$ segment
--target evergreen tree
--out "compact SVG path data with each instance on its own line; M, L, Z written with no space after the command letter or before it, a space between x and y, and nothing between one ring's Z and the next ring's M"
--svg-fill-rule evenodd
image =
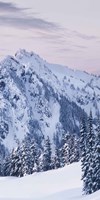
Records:
M79 160L79 150L80 152L79 147L79 140L78 136L69 134L69 133L65 134L64 134L62 138L62 142L61 153L61 165L62 167L66 165L64 164L70 164L74 162L78 162Z
M43 171L46 171L51 169L52 163L51 152L52 154L51 149L51 145L49 137L49 135L45 141L44 145L43 158L42 165Z
M86 175L85 176L86 170L86 148L87 150L86 142L87 134L86 123L84 117L83 117L80 127L80 151L81 161L82 175L82 181L84 179Z
M93 191L94 193L93 189L94 175L93 171L94 165L94 154L95 138L93 126L92 112L90 110L90 114L88 122L88 130L86 138L86 143L84 141L84 146L81 148L86 151L83 152L82 163L82 167L83 173L82 177L83 181L83 190L85 194L91 194ZM85 133L85 131L82 132L84 132L83 136ZM86 148L85 147L86 144ZM84 136L83 137L84 139Z
M69 145L69 164L70 164L76 161L75 156L76 156L75 153L76 150L74 149L76 148L75 145L75 136L74 135L70 135L68 143Z
M54 163L54 167L55 169L60 168L61 165L60 160L61 160L60 157L60 151L58 147L55 147L55 152Z
M34 172L39 172L40 170L39 161L39 157L40 155L39 150L37 146L37 145L33 139L32 138L30 146L30 150L31 164L31 174Z
M22 172L23 176L28 175L26 174L31 174L31 164L30 151L30 147L29 142L26 137L22 143L21 148L21 162Z
M95 147L94 158L94 166L93 170L94 176L93 186L93 190L94 192L100 189L100 121L98 118L98 125L96 131Z
M70 161L69 155L70 157L69 153L70 155L70 144L69 146L70 142L69 144L70 136L69 134L63 134L62 137L62 141L61 154L61 165L62 167L65 166L66 163L69 164L69 159Z
M6 156L4 160L2 169L3 173L2 171L3 175L4 176L10 176L11 166L11 154L10 154Z
M18 147L12 150L11 157L10 156L11 160L10 171L10 176L15 176L19 177L23 176L22 171L22 166L21 155L20 146L18 146Z
M73 154L74 152L73 156L74 154L73 161L74 162L78 162L80 158L80 152L79 141L79 137L77 135L73 135L74 139L74 150Z

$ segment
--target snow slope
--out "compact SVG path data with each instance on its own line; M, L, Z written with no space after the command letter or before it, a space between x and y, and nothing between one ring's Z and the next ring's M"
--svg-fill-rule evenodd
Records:
M23 65L27 66L27 70L29 66L32 66L38 75L45 80L50 83L50 84L53 88L55 92L59 93L59 91L64 95L71 101L73 101L83 108L89 114L91 108L92 108L94 116L98 113L96 113L100 108L100 76L95 76L97 75L90 74L84 71L70 69L69 67L64 66L57 64L51 64L47 62L41 58L36 54L34 52L30 52L30 53L22 49L23 50L18 51L15 55L16 60Z
M100 200L100 191L97 192L91 195L85 196L82 195L82 182L80 181L81 177L81 172L80 163L75 163L70 165L63 168L46 172L36 173L32 175L21 178L7 177L8 178L2 177L0 179L0 200Z

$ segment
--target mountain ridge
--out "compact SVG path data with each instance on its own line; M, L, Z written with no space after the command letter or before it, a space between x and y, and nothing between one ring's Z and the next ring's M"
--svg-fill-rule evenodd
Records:
M1 73L0 78L0 132L1 143L5 145L8 148L13 148L16 144L17 139L21 141L26 134L31 134L39 144L43 137L49 135L52 142L55 135L59 134L59 138L64 132L79 134L79 126L82 115L85 113L85 117L89 112L92 107L94 119L98 115L100 107L100 77L95 75L91 75L85 72L82 72L78 70L73 70L67 67L60 67L61 65L50 64L42 59L36 54L32 52L28 52L25 50L19 50L15 55L15 57L11 56L6 57L0 64L0 69Z

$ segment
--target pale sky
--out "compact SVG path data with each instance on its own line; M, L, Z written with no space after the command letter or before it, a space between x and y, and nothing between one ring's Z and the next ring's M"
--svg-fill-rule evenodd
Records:
M14 55L16 51L23 48L29 51L33 51L49 62L52 63L56 63L68 66L72 68L77 69L83 70L94 73L100 74L100 0L8 0L2 0L0 3L0 60L9 54Z

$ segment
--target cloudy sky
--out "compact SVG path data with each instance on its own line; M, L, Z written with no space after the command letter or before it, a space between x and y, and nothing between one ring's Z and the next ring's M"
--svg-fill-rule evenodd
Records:
M75 68L87 71L94 73L100 74L100 0L2 0L0 3L0 60L6 55L10 54L14 54L18 49L23 48L29 51L33 51L48 61L52 63L56 63L65 65Z

